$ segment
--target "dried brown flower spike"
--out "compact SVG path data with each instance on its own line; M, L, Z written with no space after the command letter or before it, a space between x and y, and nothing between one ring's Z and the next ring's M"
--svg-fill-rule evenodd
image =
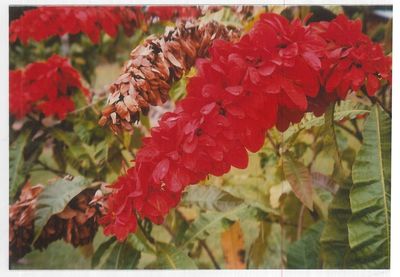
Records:
M238 30L234 29L213 21L202 25L197 21L190 20L178 22L175 28L167 28L163 36L159 37L151 36L146 39L143 44L136 47L130 54L130 59L125 65L123 74L110 86L110 93L106 107L102 110L102 115L98 123L102 126L109 124L112 130L116 133L123 129L130 131L133 130L132 124L139 120L140 112L147 116L150 105L160 105L169 99L169 90L173 83L180 79L193 65L196 59L200 57L204 57L207 53L208 48L214 39L236 40L239 36Z
M98 219L102 214L104 196L94 188L87 188L81 192L71 200L62 212L52 215L44 227L37 240L33 242L34 237L34 221L38 198L44 187L40 184L32 187L27 182L22 191L19 200L9 207L9 253L10 261L14 262L21 258L30 251L32 243L36 249L44 249L52 242L61 239L71 244L75 247L85 245L93 241L93 239L98 229Z
M9 207L9 253L10 261L16 261L22 257L27 253L31 251L31 244L33 240L34 232L33 223L37 201L37 197L43 190L43 185L37 185L32 187L28 182L23 188L20 195L19 200Z

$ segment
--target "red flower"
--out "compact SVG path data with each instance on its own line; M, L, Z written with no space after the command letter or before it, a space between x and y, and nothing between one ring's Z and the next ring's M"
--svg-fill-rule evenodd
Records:
M70 65L66 59L56 55L54 55L45 62L37 62L30 64L23 70L10 71L10 113L19 118L23 117L27 114L35 110L41 111L46 116L54 115L63 120L69 111L74 110L74 103L70 97L77 88L87 95L88 93L87 89L82 86L80 79L79 73Z
M14 115L18 118L22 118L27 114L31 112L32 108L31 104L29 103L28 96L29 96L24 88L22 80L23 80L23 71L19 70L10 71L9 78L10 89L9 100L9 105L10 113Z
M100 39L100 34L102 30L111 37L115 37L118 30L118 26L122 24L127 35L133 35L132 27L137 27L143 20L142 16L140 12L140 7L86 7L82 6L78 7L61 7L40 7L32 10L26 11L22 17L11 22L10 29L10 41L14 42L18 39L23 43L27 43L29 39L40 41L48 38L52 36L61 36L65 34L73 34L84 33L90 38L93 43L98 43Z
M323 75L325 88L328 93L335 93L343 100L350 90L356 91L365 85L367 93L371 96L375 94L381 85L381 80L386 80L391 83L391 58L384 55L383 51L380 45L372 42L368 37L361 32L361 23L359 20L355 21L351 21L343 15L340 15L330 23L322 22L324 23L315 24L314 28L320 32L321 36L325 38L328 44L326 52L326 58L324 62Z
M328 38L329 23L306 26L298 20L289 22L281 16L273 14L264 14L251 31L235 44L216 40L210 50L211 58L196 61L197 75L190 79L187 88L188 96L177 104L175 111L167 113L160 119L158 127L152 128L150 137L145 138L143 147L138 151L134 166L114 184L114 197L118 198L119 205L110 205L109 215L105 217L106 234L116 234L120 239L127 235L129 228L118 222L125 222L129 213L133 214L137 212L140 216L151 220L159 225L169 210L178 204L183 190L188 185L197 183L209 174L219 176L229 171L231 167L244 168L248 165L247 151L256 152L263 146L266 131L275 125L281 131L286 130L292 122L299 122L307 110L320 116L330 103L337 100L337 94L326 92L321 86L326 84L328 79L339 70L343 70L351 82L351 88L357 87L361 79L370 78L368 91L373 91L377 85L371 75L374 69L382 76L389 77L390 63L380 49L361 36L353 40L341 36L341 30L354 31L353 23L346 23L344 29L340 29L343 19L338 19L340 24L331 28L332 38ZM363 76L351 68L355 59L363 61ZM356 50L346 51L351 43L357 44ZM373 56L372 61L367 61L364 57L365 52ZM341 49L339 59L333 57L337 48ZM385 60L384 65L377 66L383 56ZM340 65L343 57L347 66ZM366 48L360 47L359 43L364 44ZM339 42L347 46L337 46Z

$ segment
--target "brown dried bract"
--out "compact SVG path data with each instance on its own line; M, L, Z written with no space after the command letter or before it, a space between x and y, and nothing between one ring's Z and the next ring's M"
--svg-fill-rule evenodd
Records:
M96 193L96 189L89 188L84 190L72 199L61 213L51 216L38 238L34 243L34 247L38 249L44 249L52 242L62 238L65 242L70 243L75 247L88 244L93 241L93 239L98 229L98 225L97 221L101 213L96 205L90 205L90 203L93 199Z
M44 227L37 240L34 243L34 224L36 207L38 198L43 189L42 184L32 187L27 182L21 193L19 200L9 207L9 253L10 261L14 262L21 258L26 254L31 251L31 246L33 242L36 249L44 249L52 242L61 239L71 244L75 247L88 244L92 241L98 229L97 219L103 214L103 208L104 197L99 189L91 188L87 188L81 192L71 200L62 212L52 215Z
M31 251L31 244L33 240L34 232L33 227L33 223L38 195L43 191L43 185L37 185L32 187L28 182L22 190L18 201L9 207L9 253L10 261L15 261L21 258L27 253Z
M168 100L169 96L169 90L173 84L181 78L193 66L196 59L200 57L204 57L207 53L208 48L214 39L236 40L240 37L238 30L227 27L214 21L202 25L197 21L189 20L178 22L175 28L167 27L164 35L160 37L150 36L140 45L133 49L130 55L130 59L126 64L123 72L115 82L110 85L109 92L110 92L106 107L102 110L102 115L98 123L101 126L108 124L115 133L124 129L128 131L133 131L132 124L138 121L140 117L140 113L147 115L150 105L154 106L162 104Z

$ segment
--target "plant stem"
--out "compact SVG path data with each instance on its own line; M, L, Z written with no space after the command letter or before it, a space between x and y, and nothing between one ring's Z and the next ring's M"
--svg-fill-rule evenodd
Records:
M142 223L137 213L136 215L137 221L137 225L138 225L141 231L148 241L153 244L155 243L155 239L149 234L148 234L144 228L141 223Z
M299 214L298 220L297 231L297 240L299 240L301 236L303 223L305 209L305 205L303 204L302 204Z
M43 169L54 173L55 174L59 176L65 176L66 174L67 173L63 172L60 170L52 168L46 164L39 160L36 162L43 167Z
M76 114L87 109L92 107L96 105L101 102L107 98L107 96L104 96L98 99L97 100L97 101L91 103L85 106L75 110L69 113L70 114Z
M199 239L198 240L200 244L204 249L209 257L213 264L216 269L221 269L221 268L216 259L210 248L208 246L205 240ZM174 236L174 235L172 231L168 225L164 224L164 226L170 234L173 238ZM176 210L178 214L179 213L181 215L182 219L186 221L184 217L182 215L178 210Z
M366 97L370 100L372 104L376 104L376 103L380 105L383 110L392 118L392 114L390 110L384 105L380 99L374 96L371 96L367 93L365 88L363 87L361 90Z
M337 122L334 123L334 124L347 132L353 136L357 139L362 143L363 139L361 133L359 133L356 131L354 131L350 128Z
M215 258L215 257L210 249L206 243L205 240L199 240L200 245L204 248L209 257L213 264L216 269L221 269L221 268Z
M268 131L266 135L267 137L267 138L270 142L273 147L273 148L275 152L278 157L280 156L279 147L274 141Z

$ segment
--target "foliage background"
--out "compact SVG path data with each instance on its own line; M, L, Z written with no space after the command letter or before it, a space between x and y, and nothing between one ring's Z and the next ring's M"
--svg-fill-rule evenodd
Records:
M357 154L364 147L370 146L364 153L381 145L372 136L379 130L386 132L383 143L390 143L391 122L380 109L358 95L353 95L326 114L325 119L307 115L301 123L295 125L282 134L275 130L270 131L261 152L251 155L249 167L244 170L234 169L222 177L209 177L202 185L189 188L181 204L169 214L165 224L148 226L154 239L159 242L156 256L140 235L133 235L122 244L111 241L98 231L92 245L76 248L62 241L53 242L45 251L35 250L10 267L17 269L153 268L170 268L168 256L174 257L178 267L221 268L284 268L361 267L372 268L389 266L385 262L376 264L374 260L363 260L363 251L379 251L380 245L375 246L371 241L359 241L361 235L353 232L361 229L368 233L375 232L373 223L379 226L379 216L364 224L362 211L366 207L360 207L361 214L353 216L349 224L349 240L341 245L332 237L343 235L344 230L333 230L342 226L349 218L349 197L356 202L357 193L354 167L359 161L363 176L377 165L364 165ZM36 158L19 173L22 179L29 176L30 183L47 185L63 174L80 175L96 180L110 183L116 179L123 165L133 158L133 152L140 147L141 139L157 121L160 114L173 107L173 103L184 96L187 76L177 83L170 92L172 101L151 113L148 120L144 116L133 137L128 134L116 137L108 130L97 126L98 115L105 102L104 87L116 79L131 50L149 34L161 34L168 23L153 24L147 31L138 29L132 37L126 37L122 32L114 39L103 34L101 43L94 45L83 35L70 36L67 43L59 38L52 38L43 42L31 42L27 45L10 44L10 69L22 67L31 62L45 59L56 53L67 55L74 67L78 69L95 95L89 107L82 99L78 99L77 111L64 122L45 131L54 139L53 144L45 140L41 143L26 143L25 155ZM343 11L351 19L362 18L364 31L375 41L382 42L387 53L391 53L392 21L384 14L391 11L390 7L361 6L297 7L267 6L267 10L283 14L289 18L303 17L311 10L314 14L314 20L327 20ZM253 22L241 22L228 12L210 15L218 20L241 25L248 30ZM18 143L16 121L10 120L10 144ZM348 248L349 244L356 247L346 262L341 261L341 247ZM391 90L382 91L383 103L391 108ZM24 8L10 7L10 20L19 16ZM23 123L39 130L41 123L33 120ZM300 191L306 182L313 192L309 194ZM344 168L339 169L334 155L340 156ZM187 249L190 258L180 256L179 249ZM374 161L376 153L367 153L366 161ZM315 208L311 211L301 203L311 202ZM377 124L367 124L372 117L380 119ZM101 245L113 243L102 254ZM338 188L337 184L344 180L348 186ZM360 203L365 202L367 196L361 195ZM376 248L364 250L365 244ZM390 151L384 158L390 161ZM15 187L10 187L11 192L19 190ZM390 195L390 182L387 188ZM322 259L330 261L323 264Z

